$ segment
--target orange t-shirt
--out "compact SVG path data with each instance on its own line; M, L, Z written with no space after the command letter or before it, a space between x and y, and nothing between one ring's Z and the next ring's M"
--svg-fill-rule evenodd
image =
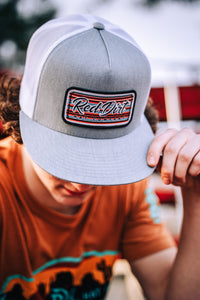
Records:
M23 173L21 151L21 147L9 138L0 141L0 299L6 295L6 299L102 299L105 294L111 275L112 265L119 256L131 261L143 257L174 245L173 240L160 222L157 210L157 198L148 187L148 179L133 184L117 186L98 186L76 214L72 216L62 214L54 211L40 204L29 191Z

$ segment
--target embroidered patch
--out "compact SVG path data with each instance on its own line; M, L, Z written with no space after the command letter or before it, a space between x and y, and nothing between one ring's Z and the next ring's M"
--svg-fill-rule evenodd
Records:
M64 110L63 116L65 121L74 124L97 127L104 127L123 126L128 124L131 121L136 95L134 91L125 93L109 94L97 93L75 89L69 89L66 94Z

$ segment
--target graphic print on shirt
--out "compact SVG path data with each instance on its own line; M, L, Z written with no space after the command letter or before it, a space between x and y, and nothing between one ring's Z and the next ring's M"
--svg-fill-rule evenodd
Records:
M91 251L85 253L80 257L66 257L51 261L42 266L33 272L31 277L28 278L20 274L15 274L7 279L0 294L0 299L3 300L15 299L19 300L30 299L62 300L67 299L71 300L76 299L94 299L99 300L104 298L110 280L112 275L112 266L114 262L119 256L119 251L105 251L103 252Z
M146 198L145 199L149 206L150 215L153 220L155 224L160 224L161 222L159 209L158 202L159 204L159 200L155 193L154 193L152 188L148 187L145 191Z

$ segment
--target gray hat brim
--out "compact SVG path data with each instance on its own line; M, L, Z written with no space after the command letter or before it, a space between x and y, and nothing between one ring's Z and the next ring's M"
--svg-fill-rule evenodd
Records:
M146 157L149 146L154 137L153 133L149 124L145 117L143 119L140 125L130 133L121 137L109 139L89 139L67 135L50 129L34 121L21 111L20 114L20 123L22 138L25 146L27 150L34 162L47 172L57 177L68 181L85 184L98 185L113 185L126 184L139 181L151 175L154 169L147 165Z

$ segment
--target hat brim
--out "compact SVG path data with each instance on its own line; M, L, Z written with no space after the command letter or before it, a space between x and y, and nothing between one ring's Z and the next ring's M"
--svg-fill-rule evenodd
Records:
M154 169L147 165L146 157L149 146L154 136L150 126L145 117L139 126L130 133L121 137L110 139L89 139L72 136L52 130L34 121L21 111L20 114L20 123L22 138L25 146L27 150L34 162L47 172L57 177L68 181L85 184L98 185L113 185L126 184L139 181L151 175Z

